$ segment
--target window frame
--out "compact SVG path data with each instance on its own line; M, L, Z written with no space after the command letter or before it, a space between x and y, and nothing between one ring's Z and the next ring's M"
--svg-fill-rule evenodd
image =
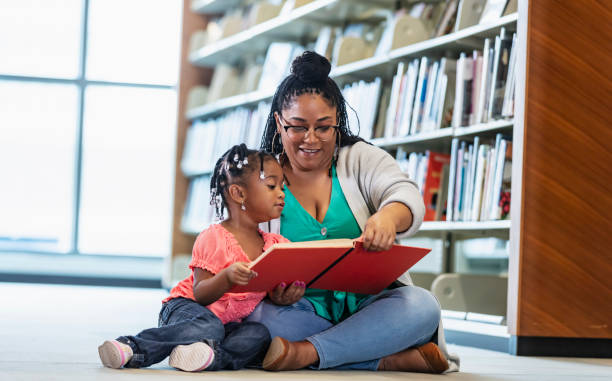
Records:
M85 95L88 86L103 86L132 87L144 89L168 89L178 92L178 83L171 85L131 82L121 82L94 80L88 80L86 76L88 41L87 37L89 28L89 14L90 0L83 0L80 40L79 65L78 76L73 79L50 77L0 74L0 81L30 82L54 84L71 84L77 87L78 95L76 137L75 145L74 180L74 196L71 223L71 233L69 249L66 253L49 249L50 250L14 249L0 248L0 254L7 255L14 253L51 255L68 257L81 256L107 258L141 258L157 262L163 260L163 257L141 255L126 255L95 253L79 253L78 246L82 180L81 176L83 160L84 111ZM0 275L4 271L0 267Z

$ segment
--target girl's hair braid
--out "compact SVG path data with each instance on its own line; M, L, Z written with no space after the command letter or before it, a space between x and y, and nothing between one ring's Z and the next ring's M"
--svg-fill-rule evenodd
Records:
M210 187L211 203L215 208L215 214L220 221L223 217L224 210L228 205L226 197L226 192L231 184L238 184L245 185L244 179L255 169L258 161L260 171L259 178L264 179L264 161L267 159L275 160L271 154L261 151L248 149L244 143L232 147L221 156L216 163L211 178Z

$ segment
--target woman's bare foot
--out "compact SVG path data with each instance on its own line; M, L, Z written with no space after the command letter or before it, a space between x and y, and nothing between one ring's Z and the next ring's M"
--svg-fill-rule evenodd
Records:
M422 346L415 348L410 348L385 357L380 360L378 370L387 371L401 371L427 373L441 373L447 370L449 366L447 361L435 343L430 342Z
M319 359L318 354L314 346L308 341L291 342L281 337L274 337L263 361L263 369L274 371L291 370L295 370L304 368L318 361Z

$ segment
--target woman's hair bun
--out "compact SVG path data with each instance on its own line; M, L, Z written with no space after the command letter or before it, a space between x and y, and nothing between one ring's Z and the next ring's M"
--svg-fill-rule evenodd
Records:
M297 76L303 83L318 83L323 82L327 79L331 69L331 64L326 58L312 51L306 51L294 59L291 66L291 73Z

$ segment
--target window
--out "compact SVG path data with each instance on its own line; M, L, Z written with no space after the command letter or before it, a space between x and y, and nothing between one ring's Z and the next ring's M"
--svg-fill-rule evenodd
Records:
M170 251L175 153L176 109L182 0L1 0L0 25L0 46L3 52L0 62L0 238L0 251L159 256L168 255Z

